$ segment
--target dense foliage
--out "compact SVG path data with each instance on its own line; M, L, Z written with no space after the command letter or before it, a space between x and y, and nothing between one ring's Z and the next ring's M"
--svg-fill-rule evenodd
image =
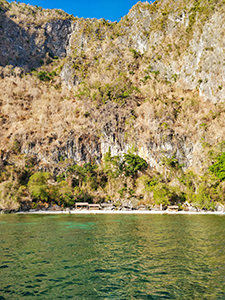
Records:
M225 152L224 152L218 157L217 157L216 161L213 165L209 167L209 170L214 174L222 181L224 181L225 179Z
M159 173L150 169L146 161L136 154L130 151L122 156L112 156L110 148L105 155L100 165L92 162L81 165L75 164L70 160L61 161L58 165L58 170L57 174L38 170L38 166L34 160L21 155L16 157L25 164L23 168L20 168L7 165L2 168L0 175L0 209L13 210L33 208L46 208L53 205L57 205L61 207L74 207L75 202L85 201L91 203L98 203L112 201L116 206L121 206L128 201L131 206L135 207L142 203L149 207L161 205L165 208L169 205L177 205L184 209L187 202L191 205L197 208L207 210L214 210L217 203L225 203L224 168L224 153L218 155L204 175L199 176L191 171L184 172L182 168L174 157L163 159L161 164L165 172Z

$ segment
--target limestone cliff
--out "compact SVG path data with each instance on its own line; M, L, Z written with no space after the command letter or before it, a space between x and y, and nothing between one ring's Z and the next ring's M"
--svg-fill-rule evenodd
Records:
M199 173L209 165L208 152L224 141L225 131L225 95L225 30L225 0L184 0L178 1L166 0L156 1L152 4L138 2L121 21L112 23L104 20L74 18L59 10L48 10L23 4L9 3L4 0L0 0L0 121L1 125L0 142L2 160L6 160L7 153L20 153L35 156L42 169L54 168L59 162L68 158L77 163L94 160L99 162L110 147L113 155L125 153L132 147L156 170L162 171L162 162L164 158L175 157L184 169L191 168Z

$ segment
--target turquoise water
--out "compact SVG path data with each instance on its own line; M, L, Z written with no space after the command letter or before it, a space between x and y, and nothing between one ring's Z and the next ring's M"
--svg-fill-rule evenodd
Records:
M150 215L19 215L2 215L0 219L0 300L7 299L38 299L42 300L69 299L130 299L225 299L225 217L221 216Z

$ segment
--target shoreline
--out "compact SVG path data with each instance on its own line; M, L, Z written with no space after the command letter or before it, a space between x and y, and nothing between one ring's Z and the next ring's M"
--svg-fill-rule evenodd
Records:
M80 215L86 215L107 214L112 214L110 215L117 214L128 214L136 215L134 214L143 215L216 215L225 216L225 212L218 212L213 211L199 212L179 211L166 211L168 210L163 211L159 211L139 210L141 211L135 210L131 211L125 210L120 210L122 211L116 210L88 210L82 209L84 210L75 210L49 211L40 211L42 210L35 211L29 212L31 211L23 212L16 212L15 214L23 215L24 214L34 214L45 215L66 214L71 215L69 214Z

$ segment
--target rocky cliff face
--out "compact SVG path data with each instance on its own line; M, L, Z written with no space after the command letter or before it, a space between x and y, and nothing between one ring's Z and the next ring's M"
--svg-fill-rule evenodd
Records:
M39 9L21 4L19 5L12 3L10 6L4 1L1 7L0 20L0 32L1 36L0 49L0 65L2 66L11 65L21 67L27 70L41 66L48 57L52 58L55 56L64 57L67 55L67 51L70 35L73 29L72 21L69 19L61 19L61 14L57 11L50 14L48 11L44 11L42 18L38 15L40 14Z
M224 141L225 59L224 44L225 0L213 1L171 1L167 0L157 1L152 4L138 2L119 23L111 23L104 20L86 19L77 19L57 10L45 10L23 4L8 4L5 0L1 0L0 21L0 40L1 90L0 100L1 106L1 148L4 153L11 151L33 155L39 160L40 165L49 167L67 158L77 162L95 160L99 162L110 147L113 155L122 154L132 148L154 168L160 171L164 157L175 157L184 168L192 168L199 172L207 163L207 152L218 144Z
M128 20L132 25L127 27L128 36L130 37L130 45L142 53L146 53L150 56L152 69L159 71L162 77L169 81L176 81L176 85L185 89L197 89L203 98L214 102L225 101L224 72L225 72L224 65L225 54L223 49L224 41L224 31L223 26L225 19L225 6L223 1L202 1L159 1L153 9L152 5L146 4L140 4L133 8L128 15Z

